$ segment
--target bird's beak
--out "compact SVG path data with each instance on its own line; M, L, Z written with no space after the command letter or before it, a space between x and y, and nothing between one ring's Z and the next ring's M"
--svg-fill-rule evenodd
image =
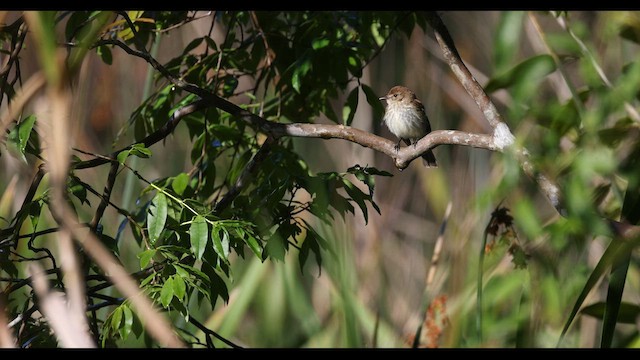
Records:
M379 100L385 100L388 98L385 96L381 97L379 97Z

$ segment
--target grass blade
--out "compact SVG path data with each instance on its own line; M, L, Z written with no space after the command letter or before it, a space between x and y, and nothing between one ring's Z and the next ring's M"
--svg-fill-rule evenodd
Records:
M624 286L631 258L631 253L628 251L624 260L612 269L608 290L606 304L603 321L602 328L601 348L610 348L611 346L620 308Z

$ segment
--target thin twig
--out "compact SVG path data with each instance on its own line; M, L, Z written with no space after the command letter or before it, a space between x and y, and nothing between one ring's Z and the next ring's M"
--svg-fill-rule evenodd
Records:
M264 142L257 153L253 157L247 164L233 186L229 190L221 200L216 203L213 212L218 215L221 212L237 197L247 184L250 176L254 175L260 165L267 157L271 150L271 146L275 140L269 136Z
M136 44L139 48L145 52L147 52L146 48L142 41L138 35L138 33L134 23L133 22L126 11L118 11L117 13L124 18L133 34L133 38Z
M98 225L109 202L110 197L116 178L117 172L120 164L116 161L112 161L110 169L101 200L101 201L91 222L90 221L90 226L93 232L95 232Z
M198 321L192 316L189 316L189 320L188 321L206 334L212 335L213 336L224 343L233 348L242 348L242 347L226 339L214 331L209 329L204 325Z

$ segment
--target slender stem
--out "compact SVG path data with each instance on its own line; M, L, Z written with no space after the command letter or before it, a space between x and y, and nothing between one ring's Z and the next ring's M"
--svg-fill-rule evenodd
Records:
M488 232L489 231L485 230L479 256L477 283L476 308L476 330L478 338L478 343L482 344L483 340L482 325L483 321L482 317L483 309L482 304L483 282L483 273L485 250L487 242Z
M134 184L135 177L133 173L128 173L125 178L125 182L120 204L124 205L129 203L133 196ZM147 72L144 85L142 98L143 102L149 95L151 88L153 84L153 75L154 69L150 64L147 68ZM159 48L161 36L156 35L150 51L152 56L156 56ZM138 160L137 156L131 159L131 166L135 168ZM119 216L117 223L121 223L124 219L124 216Z

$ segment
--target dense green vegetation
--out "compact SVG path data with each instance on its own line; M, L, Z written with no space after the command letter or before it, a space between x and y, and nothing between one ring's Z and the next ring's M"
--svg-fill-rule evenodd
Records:
M640 311L636 247L640 212L640 114L640 14L627 12L459 12L438 14L414 12L247 12L80 11L76 12L0 12L0 301L3 311L1 344L28 347L70 346L63 332L99 347L191 346L196 347L628 347L640 342L636 319ZM448 137L435 148L439 169L423 169L419 159L401 172L381 145L362 147L369 133L336 133L349 126L396 141L381 123L384 105L377 99L398 83L412 88L424 103L433 129L492 135L495 127L477 94L468 88L445 48L453 45L515 137L514 147L458 146ZM133 279L145 298L131 296ZM62 293L70 306L56 304Z

